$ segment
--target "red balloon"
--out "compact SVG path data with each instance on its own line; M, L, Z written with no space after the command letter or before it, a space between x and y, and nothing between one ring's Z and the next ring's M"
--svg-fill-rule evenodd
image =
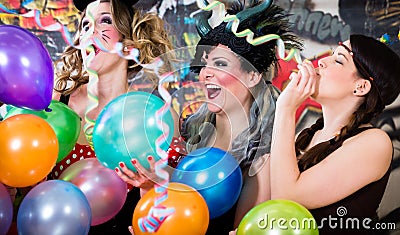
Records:
M46 121L41 118L31 114L22 114L8 118L0 123L0 182L13 187L24 187L33 185L44 179L50 172L56 162L58 153L58 143L56 135L52 128Z
M157 231L151 234L158 235L180 234L201 235L205 235L209 222L209 213L207 205L202 196L193 188L184 184L178 183L170 183L168 189L168 198L160 205L170 208L174 208L175 212L167 217L163 222ZM138 220L143 217L147 216L149 211L154 204L154 201L158 195L153 188L145 194L139 201L135 208L132 221L134 233L136 235L145 235L150 234L147 232L142 232L138 225Z

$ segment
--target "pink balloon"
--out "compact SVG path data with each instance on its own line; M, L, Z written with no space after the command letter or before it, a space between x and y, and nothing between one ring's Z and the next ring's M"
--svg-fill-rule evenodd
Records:
M119 212L124 204L127 196L127 184L120 179L114 171L101 165L97 158L89 158L78 161L71 165L61 174L60 179L66 181L70 182L77 186L85 195L89 202L92 213L92 220L91 224L92 226L101 224L109 220Z

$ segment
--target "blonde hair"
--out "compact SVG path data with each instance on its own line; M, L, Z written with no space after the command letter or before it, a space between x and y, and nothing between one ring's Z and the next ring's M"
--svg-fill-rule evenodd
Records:
M110 2L111 6L111 13L113 20L113 24L121 35L124 47L133 47L139 49L139 59L140 63L150 63L157 57L169 51L173 48L168 36L167 30L163 20L153 13L143 13L134 8L132 17L129 10L126 5L119 0L103 0L100 2ZM55 75L56 77L54 90L63 94L67 95L72 93L82 85L87 83L89 79L88 74L84 70L82 56L79 49L72 46L67 46L60 59L55 62ZM127 71L128 78L142 68L133 61L128 61L129 67ZM158 80L157 76L147 76L156 87ZM76 34L79 35L82 28L80 21ZM75 39L74 45L79 45L79 39ZM85 12L82 12L82 19L85 15Z

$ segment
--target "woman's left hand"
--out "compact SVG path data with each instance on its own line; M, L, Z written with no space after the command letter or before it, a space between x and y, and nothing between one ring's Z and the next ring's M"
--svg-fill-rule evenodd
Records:
M156 175L155 170L155 162L154 157L150 156L148 156L148 160L150 167L149 171L141 165L137 159L132 159L131 161L135 168L136 168L137 172L134 172L127 168L125 164L122 162L119 164L121 168L116 168L115 170L118 176L125 182L132 185L132 186L137 187L145 191L147 191L151 189L154 185L155 184L160 181L159 177Z
M281 107L292 109L294 110L298 108L306 99L315 94L317 88L317 84L319 77L313 65L310 61L305 60L303 63L298 65L298 69L299 69L298 73L292 73L290 76L290 82L282 92L278 98L277 105Z

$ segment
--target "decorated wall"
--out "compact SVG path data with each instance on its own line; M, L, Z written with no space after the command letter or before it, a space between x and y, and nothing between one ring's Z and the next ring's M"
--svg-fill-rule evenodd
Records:
M319 58L330 54L339 41L346 41L351 33L357 33L369 35L378 38L385 40L396 52L400 54L399 30L400 26L400 1L396 0L276 0L275 2L289 12L294 32L303 38L305 46L301 56L316 63ZM39 37L48 50L53 60L57 60L67 44L66 35L74 35L79 17L79 13L74 7L71 0L1 0L0 19L0 24L11 24L18 25L31 31ZM171 39L176 47L188 47L196 45L199 38L196 30L193 16L198 12L199 8L195 0L141 0L135 6L142 10L155 12L167 22L171 31ZM375 123L387 132L393 141L395 150L392 174L379 213L380 217L387 221L400 222L400 190L398 190L400 183L400 98L395 103L388 107ZM307 100L299 109L297 115L298 130L312 123L320 114L320 106L314 100ZM297 68L294 61L289 62L282 62L282 69L273 82L278 88L283 89L287 81L289 73ZM194 100L202 95L196 87L185 86L184 96L186 101ZM216 24L223 13L223 8L216 8L210 22ZM175 108L186 115L194 110L182 110L186 106L177 100ZM62 24L67 31L53 30L45 27L54 24ZM30 17L33 10L40 10L39 19L42 25L38 25L38 18ZM177 85L176 90L184 84L190 82L190 78ZM6 8L10 13L4 13Z

